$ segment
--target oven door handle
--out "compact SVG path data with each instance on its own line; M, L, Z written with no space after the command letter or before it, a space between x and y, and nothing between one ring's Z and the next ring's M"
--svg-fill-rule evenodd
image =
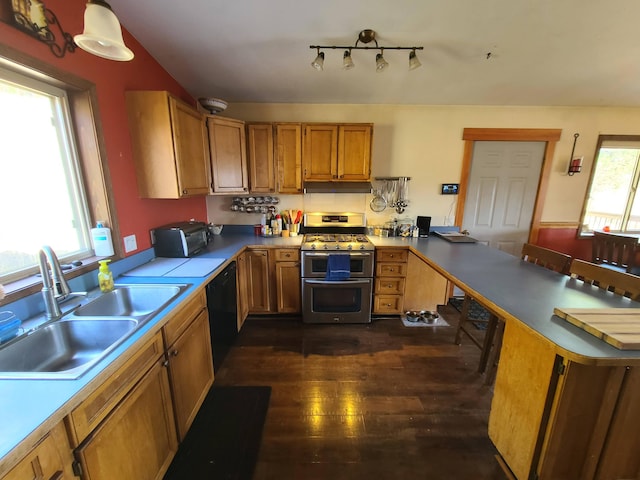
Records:
M353 257L366 257L371 256L372 252L371 251L367 252L356 252L349 250L334 250L336 251L324 252L303 252L303 256L308 257L326 257L332 254L347 254Z
M334 280L322 280L318 279L318 280L313 279L303 278L305 284L328 285L337 285L341 284L358 285L367 285L371 284L371 278L359 279Z

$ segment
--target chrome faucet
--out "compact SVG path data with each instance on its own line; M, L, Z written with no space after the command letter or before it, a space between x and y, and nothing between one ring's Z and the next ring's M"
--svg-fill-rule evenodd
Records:
M62 315L59 303L71 296L86 296L87 292L72 292L63 274L57 257L53 250L48 246L43 246L39 252L39 267L43 282L42 294L44 299L46 315L47 319L59 319ZM51 270L51 277L49 271L49 266Z

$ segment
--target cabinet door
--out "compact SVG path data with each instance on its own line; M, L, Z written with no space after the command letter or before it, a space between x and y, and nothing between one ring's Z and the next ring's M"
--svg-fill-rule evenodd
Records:
M243 252L237 259L237 276L238 280L237 287L237 296L238 316L237 321L238 331L240 331L244 322L248 315L249 311L248 288L247 290L248 278L248 267L247 252Z
M250 191L257 193L270 193L275 192L275 186L273 136L273 129L271 124L252 124L247 126L248 158Z
M169 466L176 452L178 444L174 421L167 369L162 364L160 359L86 441L76 451L76 456L81 465L84 480L100 480L129 479L144 480L161 479Z
M269 281L269 271L268 250L264 249L251 249L247 251L247 287L249 311L252 313L267 313L271 312L271 285Z
M207 121L213 180L213 192L218 193L242 193L248 191L248 180L246 160L246 154L244 122L220 117L209 117Z
M301 290L300 261L280 261L275 263L275 274L277 293L277 311L281 313L301 313Z
M180 441L184 438L212 384L214 379L213 363L209 330L208 311L203 310L177 341L168 348L169 367L178 435Z
M198 112L189 106L170 97L171 118L174 136L174 153L176 160L176 167L180 196L205 195L210 192L210 175L209 154L204 117Z
M276 124L276 152L277 174L277 189L279 193L302 193L302 128L300 124Z
M369 181L371 177L371 151L372 129L372 125L342 125L339 127L338 146L338 168L337 172L338 180L343 181Z
M304 134L304 148L303 152L304 168L304 181L332 181L338 179L338 169L337 165L338 159L338 125L305 125Z
M6 475L2 477L2 480L38 480L42 479L69 480L75 478L71 468L73 459L63 424L61 422L49 432L38 444L34 449L30 452Z

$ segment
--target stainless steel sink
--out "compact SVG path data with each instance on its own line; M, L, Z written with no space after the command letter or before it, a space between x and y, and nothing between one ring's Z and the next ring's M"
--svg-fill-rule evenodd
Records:
M156 313L183 291L188 285L128 285L124 286L118 286L111 292L103 294L87 304L76 309L72 315L78 317L88 316L115 317L123 317L121 316L140 318Z
M77 378L105 356L127 337L136 330L139 322L131 318L90 319L63 319L48 323L26 334L0 349L0 378L57 378L70 379Z
M77 308L60 319L46 323L18 337L0 348L0 378L63 379L73 379L79 377L153 317L170 302L188 288L190 284L139 284L135 285L118 285L114 291L100 295L86 304Z

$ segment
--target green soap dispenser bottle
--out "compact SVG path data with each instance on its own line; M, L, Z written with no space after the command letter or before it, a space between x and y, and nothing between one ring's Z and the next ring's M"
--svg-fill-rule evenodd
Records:
M106 259L108 260L101 260L98 262L100 265L98 275L98 279L100 290L103 292L111 292L114 288L114 284L113 275L109 268L107 264L112 260Z

